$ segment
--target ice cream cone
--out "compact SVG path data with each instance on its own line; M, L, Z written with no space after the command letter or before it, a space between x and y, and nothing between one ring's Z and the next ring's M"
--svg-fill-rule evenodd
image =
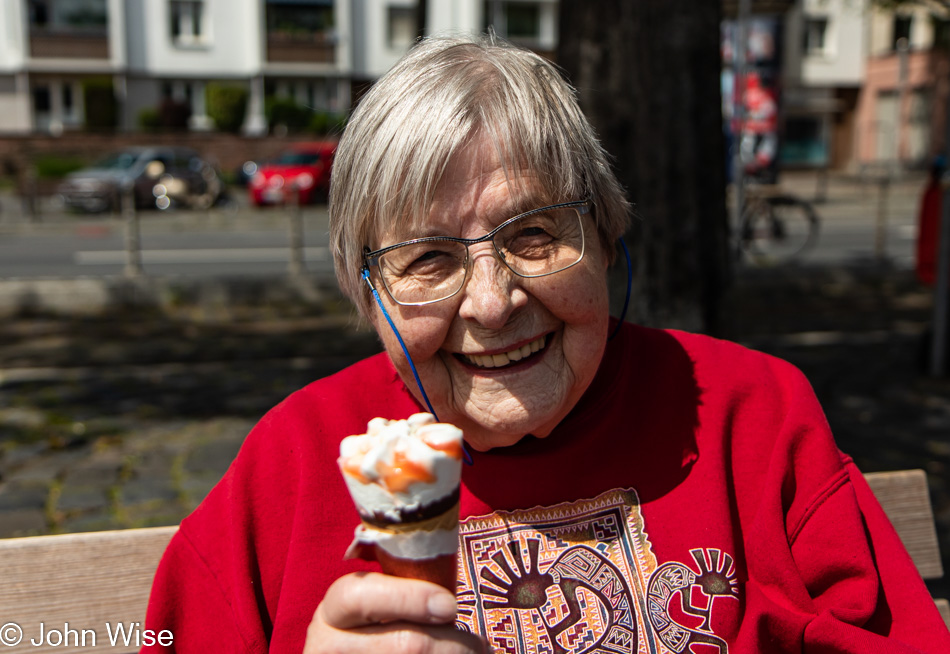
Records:
M393 421L377 418L369 422L366 434L348 437L341 444L339 464L362 521L346 556L378 560L384 573L432 581L454 592L457 568L459 493L462 452L462 432L452 425L437 423L431 414L416 414L407 420Z
M438 584L455 594L457 585L457 554L439 555L432 559L415 560L399 558L391 555L381 548L376 548L376 558L380 564L382 571L386 574L400 577L418 579Z

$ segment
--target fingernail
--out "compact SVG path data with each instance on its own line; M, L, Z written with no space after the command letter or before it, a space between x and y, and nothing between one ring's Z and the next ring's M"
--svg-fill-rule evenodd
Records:
M428 601L427 606L431 618L436 621L445 621L454 620L457 614L457 607L455 597L447 593L438 593L431 596Z

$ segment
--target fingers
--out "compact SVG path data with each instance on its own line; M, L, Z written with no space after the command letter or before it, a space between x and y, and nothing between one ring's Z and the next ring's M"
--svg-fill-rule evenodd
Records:
M398 621L428 625L453 623L456 616L456 598L445 589L435 584L423 581L401 578L375 573L355 573L339 578L328 590L318 610L319 618L331 627L338 629L350 629Z
M308 629L305 653L310 654L321 652L372 652L428 654L478 654L489 651L483 640L472 634L455 629L456 607L455 596L440 586L428 582L374 573L353 573L340 578L329 588Z

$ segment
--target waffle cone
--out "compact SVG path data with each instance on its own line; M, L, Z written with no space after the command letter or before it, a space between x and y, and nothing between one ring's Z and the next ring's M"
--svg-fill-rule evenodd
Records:
M430 559L417 560L394 557L381 548L375 547L375 554L383 572L390 575L406 578L418 579L435 583L447 589L454 594L456 593L457 577L457 554L440 555Z
M371 529L393 534L405 534L418 531L453 530L457 528L459 512L459 504L455 503L450 509L439 515L421 521L390 522L384 525L363 521L363 525Z

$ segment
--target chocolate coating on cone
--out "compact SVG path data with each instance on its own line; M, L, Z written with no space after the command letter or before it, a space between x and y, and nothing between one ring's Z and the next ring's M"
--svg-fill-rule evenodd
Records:
M418 528L411 524L430 520L439 516L456 507L460 499L460 491L458 487L453 492L435 501L411 510L399 510L399 520L394 521L383 512L375 512L371 513L359 510L361 521L365 524L384 529L398 529L400 524L408 524L412 530Z

